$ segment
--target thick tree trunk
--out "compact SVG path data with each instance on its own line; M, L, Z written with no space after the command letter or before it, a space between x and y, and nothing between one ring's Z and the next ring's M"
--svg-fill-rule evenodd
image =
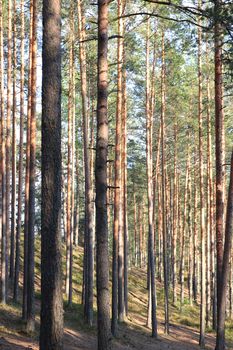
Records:
M43 75L42 84L42 219L41 236L42 240L41 253L41 312L40 345L41 350L63 350L63 316L62 283L61 248L61 138L61 31L60 0L43 0L43 49L42 54L43 62L42 71Z
M108 245L107 207L107 166L108 144L108 119L107 98L108 76L108 64L107 60L108 38L108 0L98 0L98 63L97 86L97 132L96 155L95 182L96 180L96 229L97 251L96 257L97 261L97 298L98 350L107 350L111 349L110 323L109 306L109 268Z
M3 38L3 4L0 0L0 80L1 88L0 92L1 102L0 113L1 111L1 193L2 198L1 209L2 218L1 247L1 301L4 305L6 302L6 288L7 288L6 284L7 280L6 261L6 201L6 168L5 159L6 153L5 145L6 147L5 140L5 127L4 104L4 61Z

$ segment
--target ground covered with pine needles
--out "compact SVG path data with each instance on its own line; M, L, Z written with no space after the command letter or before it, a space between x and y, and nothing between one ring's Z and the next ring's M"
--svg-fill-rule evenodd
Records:
M147 313L146 271L138 268L134 268L129 271L129 315L127 320L119 326L119 332L117 338L113 340L113 350L131 349L150 350L181 349L185 350L198 349L199 327L199 309L198 305L190 306L187 298L181 311L179 304L175 305L170 304L170 335L163 335L164 324L163 301L164 297L162 284L157 282L157 310L159 338L156 340L152 338L150 330L146 327ZM84 349L93 350L97 348L96 328L95 321L93 327L89 328L83 322L81 298L82 262L83 252L81 248L74 248L73 298L73 304L71 308L67 308L66 301L64 301L65 334L64 345L65 350L86 350ZM21 319L21 304L15 304L10 300L8 305L0 305L0 349L9 350L38 349L39 329L40 290L39 269L39 251L37 248L36 258L36 329L34 334L29 335L25 333L24 325ZM233 349L233 321L228 321L226 333L228 345L228 349ZM215 341L215 334L208 329L206 340L206 349L214 349ZM96 320L96 313L95 311L94 318Z

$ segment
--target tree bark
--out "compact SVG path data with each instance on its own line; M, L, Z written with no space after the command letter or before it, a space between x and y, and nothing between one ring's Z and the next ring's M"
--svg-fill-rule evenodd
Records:
M87 260L86 258L87 266L87 278L85 308L86 312L85 313L86 320L89 325L92 325L93 319L93 272L94 268L93 251L93 215L92 204L91 181L90 163L89 144L88 116L87 80L86 59L85 43L84 42L86 37L85 30L85 18L81 4L80 0L78 2L79 36L80 40L79 49L80 66L81 80L82 108L83 120L83 140L84 144L85 182L85 229L87 249Z
M32 0L33 11L32 24L32 55L31 78L31 107L30 130L30 154L29 177L29 201L28 216L29 214L28 223L28 257L27 270L28 268L27 277L27 289L28 287L27 296L27 332L33 332L35 327L34 293L34 258L35 250L34 246L35 224L35 181L36 159L36 96L37 88L36 84L37 64L37 0Z
M97 97L97 132L96 155L95 180L96 182L96 229L97 251L96 257L97 261L97 304L98 344L98 350L107 350L111 349L110 325L109 304L109 271L108 248L107 206L107 166L108 144L108 117L107 98L108 76L108 63L107 59L108 39L108 0L98 0L98 52Z
M3 33L3 4L0 0L0 77L1 91L0 89L1 97L1 110L0 108L1 116L1 186L2 184L1 191L2 198L1 209L2 218L1 247L1 301L4 305L6 302L6 284L7 280L6 261L6 166L5 162L6 156L5 129L4 103L5 98L4 93L4 66Z
M24 0L21 0L21 46L20 50L21 54L20 82L20 129L19 152L19 160L18 165L19 169L18 194L18 208L17 212L16 235L16 250L15 265L14 286L14 290L13 295L14 301L18 301L18 286L19 282L20 262L20 238L21 232L22 210L22 201L23 179L23 160L24 150L23 146L24 132L24 95L25 67L24 63L25 35L25 25L24 4Z
M150 285L148 297L149 301L151 298L151 315L152 337L157 338L157 328L156 305L156 298L155 275L155 268L154 245L154 236L153 207L154 203L153 196L153 161L152 146L153 124L153 119L152 111L150 107L151 88L150 85L150 43L149 39L150 35L150 22L148 18L147 23L146 52L146 151L147 173L147 190L148 212L148 251L149 257L148 255L149 264L148 264Z
M60 0L43 0L43 20L42 83L42 219L41 236L42 240L41 253L41 312L40 345L41 350L63 350L63 311L62 288L61 244L61 25L60 4Z
M228 281L230 270L230 262L232 243L233 221L233 152L232 150L231 162L230 181L228 194L227 209L226 220L225 235L225 239L223 259L221 280L220 299L218 299L219 304L218 307L218 320L217 329L216 346L215 350L222 350L226 349L225 338L225 329L226 309L226 305L227 289Z
M199 134L199 176L200 196L200 225L201 247L201 294L200 317L200 333L199 344L201 348L205 348L205 336L206 314L206 253L205 220L205 214L204 191L204 179L203 140L203 95L202 91L203 87L202 76L202 30L200 26L198 28L198 112ZM199 0L199 7L201 10L202 4L202 0ZM202 19L198 18L199 24L201 24L201 20Z

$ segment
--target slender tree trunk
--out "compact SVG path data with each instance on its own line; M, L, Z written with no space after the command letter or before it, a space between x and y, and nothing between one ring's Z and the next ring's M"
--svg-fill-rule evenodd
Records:
M150 56L150 44L149 40L150 32L150 22L148 18L147 23L146 52L146 148L147 170L147 189L148 211L148 251L149 257L148 255L149 262L148 266L150 275L149 274L150 285L148 298L151 299L151 317L152 333L152 337L157 337L157 329L156 306L156 299L155 276L155 268L154 245L154 233L153 210L153 167L152 141L153 127L152 112L150 106L150 94L151 90L150 83L150 66L149 62Z
M85 307L86 311L86 320L89 325L92 325L93 319L93 272L94 268L93 253L93 213L92 206L91 183L90 163L89 146L88 118L88 110L87 87L86 57L85 46L85 19L81 5L81 1L79 0L78 3L79 31L79 36L80 40L79 51L80 62L81 82L82 103L83 125L83 135L84 147L85 179L85 223L86 227L85 229L87 248L87 279Z
M116 122L115 145L115 177L114 184L115 188L114 205L113 239L113 248L112 271L112 334L116 337L117 329L117 316L121 323L124 319L124 305L123 282L123 257L122 214L122 191L121 184L122 186L121 159L121 141L122 105L122 83L123 77L122 73L123 57L123 20L121 17L118 21L118 33L120 37L118 38L117 67L117 101ZM122 0L118 0L118 16L122 16L123 6Z
M107 350L111 349L110 325L109 304L109 271L108 248L107 206L107 166L108 144L108 119L107 98L108 76L108 63L107 59L108 37L108 0L98 0L98 55L97 94L97 132L96 155L96 166L95 170L96 190L96 228L97 250L96 258L97 260L97 310L98 314L97 318L98 330L98 350Z
M168 270L168 263L167 240L167 233L166 210L166 167L165 140L166 142L165 133L165 59L164 36L164 32L162 35L162 61L161 84L161 140L162 158L162 162L161 166L162 168L162 199L163 233L163 252L164 278L165 312L165 334L169 334L169 293Z
M10 193L11 161L11 126L12 104L12 1L10 0L8 2L8 43L7 50L8 48L7 55L7 109L6 132L6 302L8 298L8 285L9 263L8 259L9 255L10 228Z
M122 111L122 130L123 128L122 137L122 177L123 185L122 183L123 197L123 224L124 246L124 303L125 313L128 317L128 208L127 201L128 197L127 188L127 103L126 80L126 70L124 67L123 78L123 97L122 104L123 102ZM125 60L125 53L124 55L124 62Z
M34 331L35 325L34 295L34 254L35 250L34 246L35 214L35 181L36 159L36 96L37 88L36 84L37 62L37 0L32 0L33 11L32 24L33 28L32 29L32 56L31 79L31 108L30 131L30 164L29 187L29 210L28 233L28 270L27 279L28 277L27 286L28 290L27 295L27 331L30 332Z
M32 98L31 93L31 87L32 73L31 75L32 67L32 48L33 26L33 4L31 0L30 5L30 26L29 49L29 57L28 80L28 94L27 117L27 130L26 153L26 162L25 185L25 195L24 218L24 251L23 258L24 256L23 291L22 317L25 321L27 317L27 297L28 289L27 285L28 281L28 243L29 221L29 190L30 168L30 146L31 142L30 139L31 111Z
M13 297L16 302L18 299L18 286L19 282L20 260L20 238L21 232L22 210L22 201L23 179L23 160L24 150L23 146L24 132L24 85L25 78L24 75L25 73L24 58L24 52L25 44L24 40L25 36L25 31L24 0L21 0L21 49L20 47L21 54L21 58L20 81L20 129L19 152L19 160L18 165L19 169L18 194L18 209L17 214L16 237L16 251L15 264L14 287Z
M224 252L223 256L222 273L221 280L220 299L217 301L219 302L218 309L219 314L218 315L217 333L216 342L216 350L223 350L226 348L225 341L225 329L226 309L227 287L230 270L230 262L232 242L233 222L233 152L232 150L231 163L230 180L228 196L227 209L226 219L225 236Z
M221 0L217 0L215 3L215 26L214 30L215 50L214 58L215 64L215 135L216 175L216 233L217 265L217 274L216 278L217 290L217 328L219 328L221 289L222 274L223 254L223 231L224 223L223 225L224 205L224 181L223 158L224 141L223 140L223 103L222 80L222 30L220 17L221 5ZM221 349L219 346L217 350Z
M201 246L201 294L200 317L200 333L199 344L202 349L205 345L205 335L206 313L206 257L205 250L206 252L205 223L205 214L204 191L204 178L203 142L203 112L202 89L203 89L202 84L202 30L200 26L198 28L198 111L199 133L199 156L200 192L200 224ZM202 0L199 0L199 7L201 8L202 4ZM199 18L199 25L201 21Z
M66 294L68 301L68 305L71 306L72 302L72 279L73 261L72 255L73 250L72 233L72 213L71 209L72 193L71 194L72 186L72 132L73 106L74 105L73 96L73 81L74 59L74 49L73 47L74 43L73 22L74 18L73 9L73 5L71 2L70 15L70 26L69 49L69 85L68 108L68 148L67 171L67 207L66 211L67 219L66 223L67 225L66 234L67 232L66 243Z
M181 309L184 303L184 288L185 258L185 246L186 238L187 218L187 213L188 193L189 174L190 170L190 161L189 146L188 148L187 160L186 171L185 182L184 201L183 222L182 229L181 244L180 265L180 305Z
M13 25L13 93L12 116L12 157L11 161L12 165L11 200L11 233L10 256L10 266L9 277L13 282L14 273L15 251L15 240L16 218L16 84L17 62L17 57L16 34L17 36L16 29L16 0L13 0L13 12L14 16Z
M173 198L173 226L172 247L172 268L173 274L172 272L173 284L173 303L175 304L177 301L177 225L178 209L178 205L177 180L177 121L175 122L174 131L174 185L173 189L174 193Z
M42 240L41 253L41 307L40 350L63 350L63 316L62 283L61 248L61 157L61 31L60 0L43 0L43 32L42 71L43 75L42 82L42 223L41 236Z

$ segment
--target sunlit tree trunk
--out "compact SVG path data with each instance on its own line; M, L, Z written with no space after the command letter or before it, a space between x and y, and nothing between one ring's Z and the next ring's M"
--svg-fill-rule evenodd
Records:
M24 0L21 0L21 44L20 53L21 57L20 80L20 129L19 152L19 159L18 163L19 173L18 178L19 176L18 185L18 205L17 214L16 237L16 249L15 264L14 287L14 291L13 296L15 301L19 300L18 299L18 286L19 282L20 260L20 238L21 232L22 210L22 201L23 179L23 160L24 150L23 146L24 132L24 100L25 96L24 92L25 70L24 59L25 39L24 41L25 35L25 25L24 4Z
M30 154L29 177L29 187L28 228L28 257L27 270L28 268L27 277L27 289L28 287L27 296L27 323L26 327L28 332L33 332L35 327L34 293L34 258L35 250L34 246L35 214L35 188L36 154L36 100L37 86L36 82L37 66L37 0L32 0L33 11L32 24L32 55L31 78L31 107L30 130Z
M8 24L7 47L7 109L6 132L6 301L8 298L8 285L9 263L9 253L10 231L10 192L11 188L10 184L11 172L11 134L12 102L12 1L10 0L8 2Z
M82 108L83 120L83 134L85 174L85 224L86 246L86 251L87 255L86 260L87 268L85 308L85 317L88 324L92 326L93 318L93 272L94 268L93 253L93 211L92 207L91 184L90 161L89 147L88 112L87 82L86 61L85 40L86 36L85 31L85 17L81 5L81 1L78 1L79 36L80 40L79 49L80 66L81 80Z
M11 232L10 255L10 267L9 276L11 280L13 280L14 274L15 250L15 240L16 218L16 115L17 109L16 102L17 104L16 97L16 85L17 63L17 59L16 34L17 36L16 27L16 0L13 0L13 12L14 16L13 25L13 92L12 115L12 157L11 161L12 167L11 192Z
M151 309L151 315L152 337L157 337L157 329L156 306L156 299L155 276L155 268L154 245L154 236L153 207L154 203L153 198L153 161L152 146L153 124L153 119L152 111L150 107L151 88L150 83L150 43L149 39L150 35L150 22L148 18L147 25L146 50L146 151L147 173L147 189L148 211L148 255L149 264L148 262L149 272L149 292L148 299L151 300L151 308L149 306L149 310Z
M31 103L32 105L31 87L32 73L31 75L32 67L32 47L33 25L33 5L31 0L30 5L30 19L29 42L29 53L28 76L28 94L27 117L27 127L26 150L26 160L25 183L25 194L24 217L24 252L23 257L24 257L23 280L23 296L22 317L25 321L27 317L27 297L28 289L27 285L28 281L28 241L29 219L29 188L30 166L30 136L31 114Z
M226 311L227 289L230 270L230 262L232 245L233 225L233 152L232 150L231 162L230 181L228 194L227 209L226 219L225 236L224 251L223 255L222 272L221 280L220 299L218 299L219 304L218 307L218 320L217 329L216 346L216 350L223 350L226 348L225 339L225 329Z
M97 250L96 254L97 270L97 310L98 340L98 350L107 350L111 349L109 302L109 273L108 240L107 211L107 166L108 144L108 114L107 104L108 70L107 52L108 46L108 0L98 0L98 58L97 63L98 67L97 80L97 131L96 154L95 180L96 182L96 230Z
M201 293L200 316L200 333L199 344L202 349L205 345L205 336L206 314L206 253L205 255L206 249L205 214L204 191L204 175L203 142L203 98L202 65L202 30L200 26L198 28L198 112L199 134L199 175L200 197L200 226L201 248ZM199 0L199 8L201 8L202 4L201 0ZM201 24L201 21L199 17L199 24Z
M166 163L165 144L166 140L165 113L165 59L164 36L164 32L162 35L162 60L161 83L161 140L162 160L161 164L162 172L162 205L163 239L163 258L164 280L164 290L165 300L164 298L165 304L165 333L168 334L169 332L169 293L168 270L168 266L167 237L167 233L166 210Z
M117 330L117 316L121 323L124 319L124 305L123 282L123 236L122 213L122 176L121 161L122 144L121 135L122 113L122 109L123 105L122 100L122 93L123 73L122 69L123 65L123 18L118 18L118 32L119 38L118 38L117 61L117 102L116 121L115 144L115 177L114 184L115 188L114 205L113 239L113 248L112 271L112 333L115 337ZM123 4L122 0L118 0L118 16L121 16L123 11Z

